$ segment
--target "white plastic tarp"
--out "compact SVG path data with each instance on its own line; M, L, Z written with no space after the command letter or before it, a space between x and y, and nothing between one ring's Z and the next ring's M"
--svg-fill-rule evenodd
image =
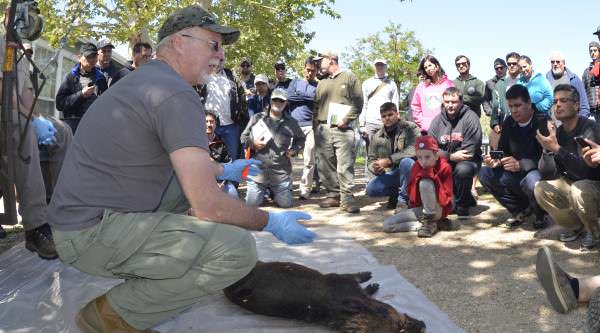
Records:
M56 333L79 332L72 320L78 310L90 300L102 294L121 281L89 276L63 264L59 260L45 261L26 250L22 242L0 256L0 332L23 333ZM325 272L347 273L371 270L373 277L368 283L380 283L380 288L374 297L395 307L399 311L426 322L428 332L464 332L416 288L399 274L394 266L383 266L363 247L336 228L313 228L319 237L314 243L297 246L287 246L267 233L255 233L259 257L262 261L291 261ZM221 293L204 298L192 309L154 328L162 333L204 332L246 332L250 333L293 332L329 332L327 329L302 322L256 315L229 303Z

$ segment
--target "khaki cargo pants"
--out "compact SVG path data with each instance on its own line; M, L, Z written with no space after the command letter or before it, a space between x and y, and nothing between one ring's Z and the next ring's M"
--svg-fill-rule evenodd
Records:
M598 223L598 219L600 214L600 181L584 180L570 182L561 177L557 179L548 181L540 181L535 185L534 192L535 198L540 207L546 211L556 223L570 230L577 230L583 227L590 232L598 239L600 239L600 228Z
M317 165L320 179L327 192L327 197L336 197L340 196L342 203L353 200L354 172L355 159L354 142L355 138L353 128L342 129L334 128L330 128L325 124L318 124L314 132L317 161Z
M83 272L96 276L125 279L125 281L109 290L107 294L108 301L115 311L132 326L140 330L152 327L162 321L178 314L191 307L204 296L218 292L242 278L251 271L257 260L254 237L247 231L234 226L203 221L184 213L190 208L174 176L157 211L150 213L122 213L106 210L100 223L88 229L67 232L54 229L54 240L61 260Z

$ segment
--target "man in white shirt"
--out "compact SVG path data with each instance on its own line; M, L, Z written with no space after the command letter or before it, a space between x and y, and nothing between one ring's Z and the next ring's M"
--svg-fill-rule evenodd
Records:
M367 150L372 135L382 128L383 124L380 117L380 106L387 102L395 103L397 111L399 104L399 93L395 82L387 76L387 61L384 59L377 59L373 62L374 76L364 81L362 85L363 99L363 107L359 118L360 134L366 142Z

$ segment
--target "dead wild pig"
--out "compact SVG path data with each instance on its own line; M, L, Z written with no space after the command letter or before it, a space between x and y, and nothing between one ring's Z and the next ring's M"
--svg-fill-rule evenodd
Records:
M353 274L324 274L304 266L288 262L259 262L251 272L242 279L224 290L226 297L234 303L252 312L264 315L289 318L326 325L336 331L350 333L394 333L398 332L415 333L425 333L425 323L398 312L392 307L371 297L379 288L378 284L371 284L363 289L359 284L368 281L371 277L371 272L361 272Z

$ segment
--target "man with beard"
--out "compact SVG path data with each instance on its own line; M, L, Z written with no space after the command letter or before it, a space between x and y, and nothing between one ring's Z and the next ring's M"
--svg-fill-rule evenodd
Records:
M255 82L255 76L252 72L252 62L247 58L242 58L239 65L238 79L241 81L244 89L244 93L247 99L251 98L256 93Z
M255 114L242 134L241 139L243 146L251 148L253 152L252 157L262 162L261 171L258 175L248 177L247 186L246 203L251 206L260 206L263 202L267 191L271 191L275 203L282 208L289 208L293 205L292 188L292 167L291 158L304 148L305 137L303 131L293 117L284 111L287 105L288 96L286 90L278 88L271 93L271 103L268 111Z
M577 75L573 73L566 67L564 54L558 52L553 52L550 57L551 66L551 70L547 72L546 77L550 83L553 89L560 84L570 84L578 91L580 98L580 115L586 118L590 116L589 106L583 83L581 79Z
M548 122L548 135L543 135L538 131L536 138L544 150L538 166L542 180L536 184L534 192L537 203L550 215L555 222L566 230L560 234L559 240L565 242L575 241L584 233L581 244L584 249L596 248L600 243L600 227L598 223L600 194L600 174L599 170L587 164L582 152L585 145L578 142L576 138L600 142L600 126L595 122L579 115L579 96L577 90L569 84L561 84L554 89L553 112L557 120L562 123L557 128L553 122Z
M256 160L239 160L226 164L211 162L206 133L201 127L205 124L204 108L193 86L200 84L207 75L209 60L224 58L222 46L234 43L239 37L239 30L217 24L216 17L199 6L188 6L169 15L159 30L156 58L128 75L129 84L122 84L119 89L110 89L94 103L80 125L81 130L74 141L66 158L48 212L48 220L55 235L56 249L63 262L91 275L121 280L104 294L90 301L76 316L75 322L82 332L149 332L150 328L189 309L209 295L217 293L247 275L255 266L257 259L255 240L248 230L265 230L288 243L311 242L315 235L298 223L297 219L310 219L310 215L294 211L266 212L246 205L241 201L230 197L218 187L217 180L241 181L243 169L251 165L249 175L254 174Z

